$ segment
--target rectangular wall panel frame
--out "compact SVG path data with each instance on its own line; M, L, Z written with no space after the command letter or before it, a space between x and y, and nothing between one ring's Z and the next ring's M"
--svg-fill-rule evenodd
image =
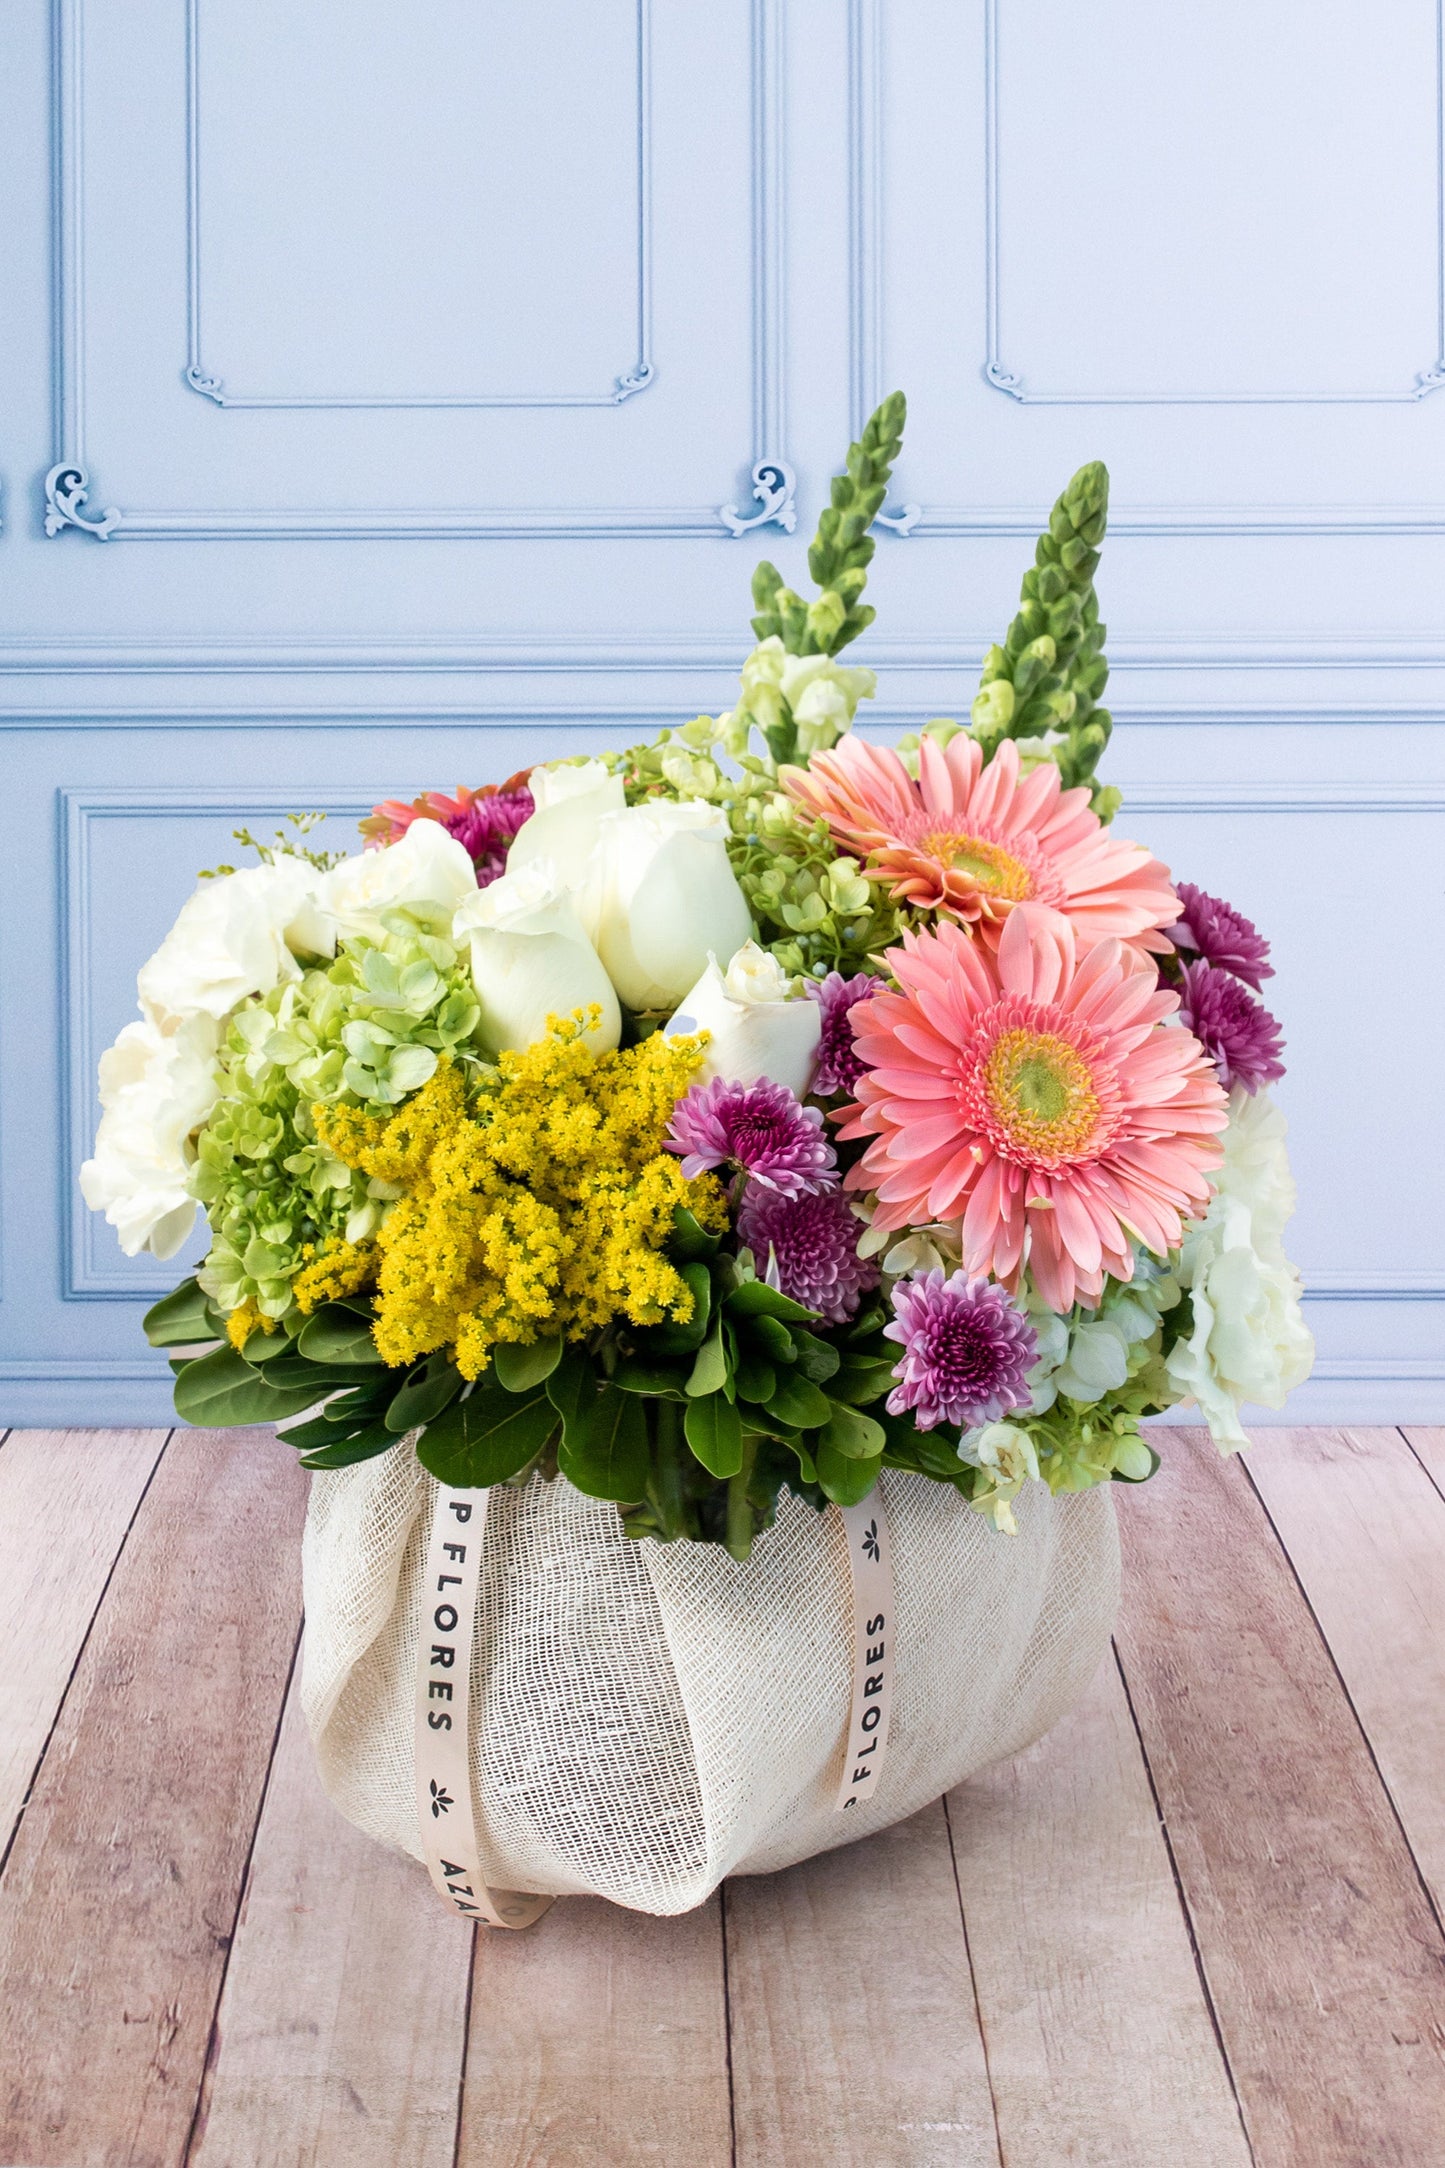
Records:
M45 536L53 538L74 530L98 540L311 537L324 539L585 538L632 536L736 537L772 523L790 534L796 525L795 472L785 455L784 164L784 0L750 0L751 324L753 454L749 479L753 509L731 503L685 507L516 507L328 509L283 507L174 509L95 505L102 492L90 473L85 394L85 197L83 44L87 0L52 0L53 173L52 178L54 456L43 486ZM194 34L188 44L190 353L182 381L219 405L392 404L386 401L229 401L200 358L196 279ZM651 355L649 254L651 167L644 150L640 163L639 244L644 269L642 351L638 368L596 403L609 408L647 388L656 376ZM550 401L408 400L397 405L539 405ZM639 0L642 48L645 52L651 0ZM640 64L640 92L645 100L649 69ZM193 31L196 0L188 0L187 31Z
M1334 394L1299 391L1253 394L1048 394L1031 392L1001 357L999 331L998 26L1002 0L984 0L985 212L985 349L980 360L980 380L1016 402L1029 405L1125 406L1416 404L1445 386L1445 0L1436 0L1434 66L1436 83L1437 352L1405 387ZM855 436L884 392L884 277L883 218L886 178L882 109L885 0L849 0L849 218L851 414ZM1110 531L1116 535L1445 535L1445 506L1329 505L1310 507L1262 503L1224 506L1115 506L1110 513ZM932 505L910 500L887 510L878 523L900 535L958 539L1037 533L1041 514L1029 506Z

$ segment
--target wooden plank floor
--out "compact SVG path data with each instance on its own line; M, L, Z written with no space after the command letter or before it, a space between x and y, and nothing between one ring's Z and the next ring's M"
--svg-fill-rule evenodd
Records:
M1047 1740L889 1832L776 1877L737 1880L690 1918L658 1922L590 1901L561 1902L527 1935L488 1935L440 1912L419 1869L361 1839L320 1794L294 1689L302 1478L266 1432L12 1433L0 1443L0 2168L532 2168L565 2163L822 2168L1445 2168L1445 1431L1263 1431L1248 1462L1222 1463L1201 1433L1167 1432L1162 1475L1119 1499L1127 1586L1115 1651L1082 1704Z

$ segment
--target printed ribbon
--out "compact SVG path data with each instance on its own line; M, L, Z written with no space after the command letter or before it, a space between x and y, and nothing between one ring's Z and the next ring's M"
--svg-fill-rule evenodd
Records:
M890 1728L894 1663L894 1596L890 1538L881 1490L875 1490L869 1501L840 1511L848 1542L853 1601L853 1691L843 1770L834 1810L846 1812L875 1791L886 1756Z
M489 1492L437 1486L425 1568L425 1591L417 1672L415 1768L418 1810L425 1860L434 1885L450 1910L500 1928L521 1929L533 1923L552 1903L551 1896L489 1889L481 1869L474 1812L471 1766L471 1666Z
M451 1911L514 1931L531 1925L553 1902L546 1894L490 1890L482 1873L476 1831L471 1772L471 1668L489 1492L437 1486L425 1567L425 1588L417 1678L415 1745L416 1792L424 1855L433 1884ZM894 1593L889 1532L880 1492L864 1505L839 1509L848 1544L853 1604L853 1689L843 1771L834 1810L844 1812L871 1796L877 1786L888 1746L893 1682Z

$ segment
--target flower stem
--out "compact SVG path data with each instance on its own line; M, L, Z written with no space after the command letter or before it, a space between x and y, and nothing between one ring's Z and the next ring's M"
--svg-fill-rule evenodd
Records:
M675 1402L660 1397L651 1403L653 1422L653 1450L652 1498L663 1540L674 1540L687 1536L688 1532L679 1448L679 1411Z
M742 1465L737 1473L728 1481L725 1542L729 1553L741 1562L750 1558L754 1529L754 1511L748 1494L756 1462L759 1440L757 1435L744 1435Z

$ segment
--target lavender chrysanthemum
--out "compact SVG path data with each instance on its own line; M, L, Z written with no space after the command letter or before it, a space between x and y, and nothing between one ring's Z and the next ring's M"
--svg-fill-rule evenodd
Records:
M1180 1018L1210 1056L1226 1089L1237 1083L1250 1092L1284 1075L1281 1029L1276 1020L1232 974L1202 961L1186 964L1181 975Z
M682 1172L689 1180L708 1170L728 1165L781 1195L792 1197L833 1186L837 1178L836 1154L823 1133L822 1111L802 1105L792 1090L767 1078L747 1085L719 1078L692 1086L675 1107L669 1131L669 1148L682 1155Z
M925 1431L944 1423L964 1428L999 1420L1010 1411L1027 1405L1032 1395L1025 1380L1038 1355L1035 1328L1002 1288L987 1280L971 1281L961 1268L946 1278L939 1268L896 1284L893 1293L895 1320L883 1329L885 1336L900 1343L905 1351L894 1373L899 1382L885 1404L895 1416L913 1410L918 1429Z
M878 1267L858 1256L857 1243L862 1228L843 1193L834 1189L792 1197L750 1185L737 1218L738 1239L753 1252L759 1277L766 1276L771 1256L780 1290L835 1325L845 1323L856 1313L862 1293L878 1285Z
M1177 883L1177 893L1184 907L1182 916L1168 931L1177 948L1195 952L1202 961L1229 972L1259 992L1264 978L1275 974L1268 960L1270 946L1251 921L1229 904L1188 882Z
M812 1089L823 1097L852 1092L864 1069L853 1040L852 1012L858 1003L886 990L886 981L867 972L849 978L835 971L821 981L806 982L806 993L820 1004L821 1015L820 1039Z

